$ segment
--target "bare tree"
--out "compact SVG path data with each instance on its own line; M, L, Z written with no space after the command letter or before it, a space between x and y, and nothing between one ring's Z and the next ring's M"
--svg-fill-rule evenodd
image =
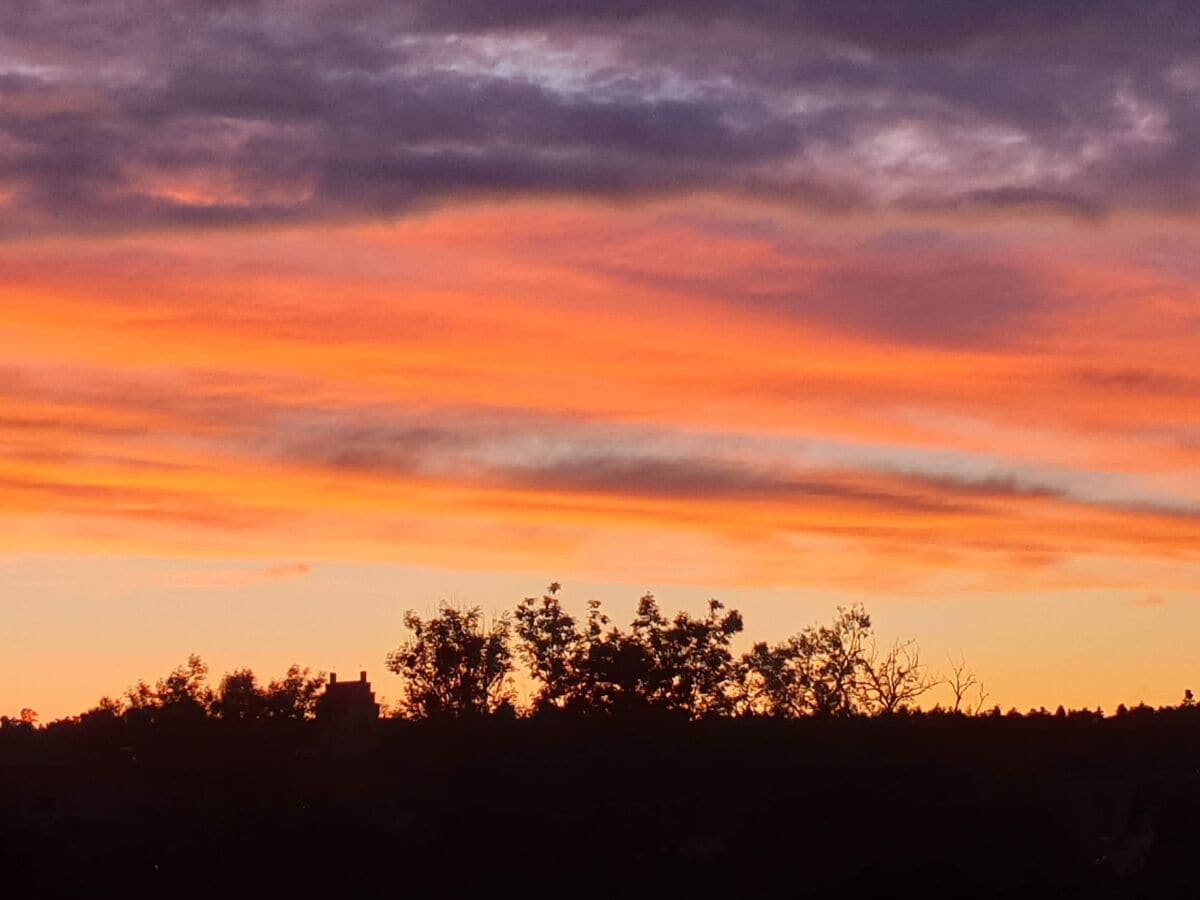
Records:
M986 691L982 682L978 681L976 685L977 695L977 699L974 705L968 708L968 714L974 716L982 715L986 703L990 698L990 694Z
M945 680L954 697L953 713L964 712L969 715L978 715L982 710L985 702L989 696L977 674L967 666L965 659L961 653L958 661L950 660L950 675ZM973 690L977 697L973 704L968 702L968 698Z
M863 670L861 688L863 706L878 714L892 713L907 707L938 684L940 680L930 674L920 660L919 648L914 640L896 641L884 654L879 652L873 641Z

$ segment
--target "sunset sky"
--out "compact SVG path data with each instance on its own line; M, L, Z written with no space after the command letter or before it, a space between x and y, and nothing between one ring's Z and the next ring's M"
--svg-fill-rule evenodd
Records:
M962 652L1002 707L1174 702L1200 683L1200 11L1198 3L682 2L51 2L16 0L0 17L0 711L68 715L200 652L216 674L243 664L270 678L293 662L352 674L365 667L385 697L399 692L382 659L403 638L402 613L450 600L497 611L559 579L569 609L599 597L622 619L648 589L669 609L699 610L710 595L744 611L749 640L779 639L851 602L865 603L884 638L916 636L935 668Z

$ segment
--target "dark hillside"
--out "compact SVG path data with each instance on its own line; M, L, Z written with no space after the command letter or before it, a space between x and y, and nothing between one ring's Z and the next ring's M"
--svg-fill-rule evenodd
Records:
M828 721L745 718L690 722L664 715L594 718L552 714L529 719L432 722L384 720L364 734L334 734L311 722L232 722L207 719L151 725L114 721L2 732L0 838L6 883L27 895L83 896L111 887L160 895L305 896L464 895L511 886L524 895L709 894L725 888L791 896L863 895L918 884L926 897L1200 896L1200 712L1179 709L1097 717L913 715Z

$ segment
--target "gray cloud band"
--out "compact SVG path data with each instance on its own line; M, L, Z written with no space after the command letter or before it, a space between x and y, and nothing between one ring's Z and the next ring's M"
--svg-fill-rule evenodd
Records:
M1123 207L1194 211L1200 172L1200 63L1195 51L1200 12L1194 4L850 3L563 3L447 4L67 3L27 2L8 10L0 42L0 234L10 237L45 232L388 216L470 195L562 194L616 197L708 190L827 209L1046 210L1091 218Z

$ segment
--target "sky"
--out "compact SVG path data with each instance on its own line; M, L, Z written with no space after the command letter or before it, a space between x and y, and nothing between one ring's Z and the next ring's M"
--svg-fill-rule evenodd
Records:
M498 611L558 580L571 610L599 597L621 618L649 590L669 609L700 611L712 595L745 613L749 640L778 640L848 604L864 603L883 638L915 636L935 669L963 654L1003 707L1176 702L1200 677L1200 183L1200 5L1181 2L637 2L148 2L16 0L0 28L0 711L68 715L200 652L215 674L245 665L270 678L294 661L327 671L368 671L382 695L399 695L382 659L403 637L404 610L434 611L442 600Z

